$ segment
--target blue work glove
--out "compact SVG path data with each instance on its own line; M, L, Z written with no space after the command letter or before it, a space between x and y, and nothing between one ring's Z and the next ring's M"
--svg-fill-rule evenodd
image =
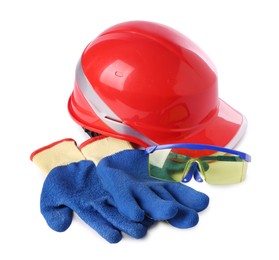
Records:
M199 220L198 212L203 210L208 206L209 198L206 194L202 193L180 183L172 182L167 182L155 179L149 176L148 165L148 156L144 150L126 150L104 158L100 161L97 167L97 173L104 187L113 197L117 207L120 212L135 221L142 221L146 215L155 220L166 220L173 226L179 228L189 228L195 226Z
M37 164L39 168L48 174L42 189L40 204L41 212L48 224L53 230L61 232L66 230L71 224L74 212L85 222L110 243L116 243L120 241L122 237L121 231L135 238L142 238L146 233L148 228L154 221L146 218L140 223L135 222L120 214L116 207L110 194L104 190L100 181L96 173L96 169L95 165L92 161L86 160L76 146L73 140L65 139L35 151L31 156L31 160Z

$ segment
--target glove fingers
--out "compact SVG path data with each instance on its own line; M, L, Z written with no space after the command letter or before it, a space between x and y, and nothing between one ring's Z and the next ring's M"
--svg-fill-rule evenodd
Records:
M140 207L144 210L146 215L155 220L165 220L169 219L173 217L177 214L178 209L174 202L172 201L165 200L161 198L149 188L139 187L136 192L137 200L140 205Z
M155 222L154 220L146 216L145 216L144 220L141 222L144 226L148 228L152 226Z
M69 208L65 206L51 206L46 204L44 199L41 199L41 212L50 228L58 232L62 232L68 229L68 228L71 224L73 216L73 211Z
M58 232L62 232L68 229L71 224L73 216L73 210L78 214L81 219L99 233L106 240L111 243L115 243L119 242L122 238L120 231L116 229L99 214L91 209L93 208L85 208L81 209L76 207L75 205L71 205L72 209L66 206L57 204L51 200L49 200L48 196L42 196L41 201L41 212L44 217L48 223L49 227ZM56 206L50 205L49 204L50 201L56 204Z
M168 223L175 227L180 228L190 228L198 224L199 220L199 218L198 213L194 210L190 209L186 207L181 207L178 211L178 212L174 218L168 220Z
M132 194L123 194L119 192L119 194L115 194L114 198L115 200L116 205L119 211L120 212L124 215L128 217L130 219L137 222L143 221L145 217L145 213L143 209L141 208L136 200Z
M166 185L164 185L165 189L172 195L177 202L198 212L203 210L208 207L209 201L209 197L205 194L201 192L195 190L190 187L184 185L180 183L166 183Z
M79 217L92 228L101 236L110 243L117 243L122 239L122 235L120 231L118 230L110 223L104 218L96 211L88 209L87 209L80 212L78 213Z
M181 204L177 202L178 211L176 215L172 218L168 219L168 223L175 227L180 228L189 228L194 226L198 223L199 219L199 217L196 211L187 207L186 207ZM162 199L175 201L173 200L175 200L173 196L162 186L155 186L151 188L162 198Z
M156 185L152 186L152 191L158 195L161 199L166 200L172 201L176 201L169 191L162 186L159 185L155 186Z
M134 238L141 238L145 236L147 232L147 226L146 226L141 223L135 222L131 220L119 213L119 211L113 206L107 204L107 203L103 202L98 205L94 205L97 209L100 214L115 227L121 231L122 231Z

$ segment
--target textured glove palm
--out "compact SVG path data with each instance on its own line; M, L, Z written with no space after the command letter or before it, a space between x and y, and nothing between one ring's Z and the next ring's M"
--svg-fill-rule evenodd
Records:
M120 212L124 214L135 221L140 221L144 219L145 214L155 220L166 220L172 225L179 228L187 228L195 226L199 220L198 212L205 209L208 205L209 199L207 195L197 191L180 183L160 181L149 176L148 167L148 155L142 150L126 150L104 158L100 161L97 167L97 173L102 182L104 188L111 193Z
M40 202L41 212L48 224L53 230L61 232L66 230L71 224L74 212L85 222L95 230L110 243L115 243L120 241L122 237L121 230L134 238L141 238L146 234L148 226L154 222L146 218L140 223L136 223L119 213L113 202L111 195L103 189L101 182L97 176L95 164L91 161L87 160L82 160L81 158L85 159L76 146L74 141L68 139L60 141L41 149L33 153L32 158L37 165L48 174L42 189Z
M120 231L123 231L133 237L140 238L146 234L147 228L142 224L133 222L121 215L113 205L110 195L104 191L100 182L95 172L95 165L90 161L80 161L80 162L58 167L51 171L44 183L41 195L41 212L49 225L53 230L60 231L65 231L70 225L72 220L73 210L84 221L99 233L103 237L110 242L113 243L120 241L122 237Z

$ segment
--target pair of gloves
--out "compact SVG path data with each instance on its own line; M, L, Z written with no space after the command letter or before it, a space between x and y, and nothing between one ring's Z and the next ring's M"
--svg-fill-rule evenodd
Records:
M208 196L180 183L160 181L149 176L148 167L148 156L144 150L134 150L130 143L109 137L98 137L90 139L78 147L74 139L64 139L41 148L32 153L30 158L47 176L44 182L41 194L40 206L41 212L50 228L59 232L65 231L71 224L74 212L85 222L110 243L118 243L122 238L123 232L134 238L141 238L145 236L149 227L156 221L166 221L171 225L178 228L189 228L194 226L199 222L198 212L203 210L208 206L209 200Z

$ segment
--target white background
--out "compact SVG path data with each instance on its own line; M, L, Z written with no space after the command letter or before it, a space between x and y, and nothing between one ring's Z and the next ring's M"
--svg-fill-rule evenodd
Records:
M278 200L279 171L278 166L278 127L279 45L279 8L276 0L254 1L176 1L145 1L112 0L88 1L51 1L11 0L0 2L0 91L1 138L0 217L1 259L112 259L254 259L279 259L278 244L279 225ZM208 194L211 198L210 205L200 216L200 222L195 228L182 230L176 229L164 223L159 223L149 230L148 234L144 239L136 240L126 236L118 244L110 245L76 216L70 228L65 233L56 233L48 227L39 211L39 201L42 185L45 177L29 159L30 153L37 148L66 137L74 138L79 144L88 138L70 117L67 110L67 101L73 88L75 66L85 46L101 32L112 25L129 20L146 20L163 23L185 34L200 46L211 58L217 67L219 78L219 96L247 117L248 121L248 129L244 138L237 148L252 155L252 161L249 165L247 179L242 184L222 187L191 183L193 187Z

